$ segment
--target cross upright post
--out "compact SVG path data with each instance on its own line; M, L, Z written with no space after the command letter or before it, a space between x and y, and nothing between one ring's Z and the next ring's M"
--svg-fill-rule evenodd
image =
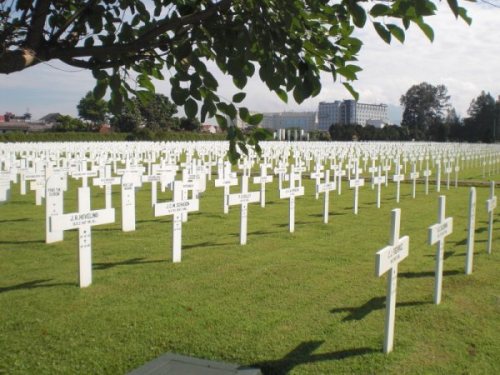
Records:
M438 219L438 223L431 226L428 231L429 235L429 244L432 245L437 243L436 252L435 278L434 299L434 304L440 304L441 300L442 283L443 275L444 251L445 238L453 232L453 218L451 217L445 218L446 196L443 195L439 197Z
M377 252L376 257L376 275L379 277L386 272L390 271L388 276L386 300L386 308L383 351L387 354L393 351L396 300L398 265L401 261L407 257L409 253L409 236L400 237L400 225L401 209L393 209L391 217L391 232L389 245Z
M493 217L494 211L497 205L497 198L494 191L495 189L495 182L491 180L490 185L490 196L488 200L487 201L486 206L488 214L488 230L487 253L491 254L492 250L492 246L493 224Z

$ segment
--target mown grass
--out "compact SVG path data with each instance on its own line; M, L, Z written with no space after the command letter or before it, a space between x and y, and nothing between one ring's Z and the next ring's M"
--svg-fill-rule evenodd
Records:
M305 179L306 196L297 198L295 234L288 233L288 200L278 200L277 181L267 187L267 208L250 205L248 245L239 246L239 208L232 207L228 215L222 214L222 189L215 189L211 181L200 202L201 212L191 214L183 227L183 261L179 264L171 264L171 217L153 218L148 183L137 193L137 231L128 233L120 232L120 209L115 224L93 228L93 284L84 290L77 287L77 231L66 232L64 242L45 245L44 207L34 205L34 193L20 197L18 185L14 185L11 201L0 207L0 373L74 374L125 373L166 352L171 352L259 367L267 374L500 374L500 313L499 232L494 233L493 254L486 255L487 219L484 203L488 195L488 187L478 187L476 244L473 275L464 275L468 187L447 190L443 183L441 194L447 194L447 216L454 216L454 233L447 238L442 304L437 306L432 303L435 247L427 245L427 228L436 222L438 194L432 184L428 197L423 194L424 185L417 185L417 199L411 199L411 184L402 184L400 205L396 203L394 185L383 189L382 208L375 208L376 191L368 185L361 189L359 215L352 213L353 194L344 182L342 195L330 194L330 224L322 224L322 198L315 200L313 182ZM386 277L377 278L374 274L375 253L387 244L389 238L390 210L396 207L402 208L402 235L410 235L410 256L400 264L399 271L394 353L382 354ZM65 197L65 212L76 210L76 183L72 183ZM104 207L103 191L93 187L93 208ZM481 167L465 173L465 179L482 179ZM120 197L115 186L112 202L119 208ZM170 193L160 193L160 199L167 199Z

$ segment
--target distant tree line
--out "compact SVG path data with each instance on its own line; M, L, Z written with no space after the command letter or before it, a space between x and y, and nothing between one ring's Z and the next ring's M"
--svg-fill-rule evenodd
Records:
M81 99L77 106L79 118L75 118L71 116L59 116L57 123L52 130L60 132L87 132L98 131L103 124L109 124L114 131L120 132L137 134L137 138L154 138L154 134L159 132L174 131L185 131L196 132L201 129L201 124L196 118L190 119L183 117L180 118L175 116L177 112L177 106L169 100L169 98L161 94L156 94L143 100L139 98L135 98L128 102L119 114L115 115L111 115L109 108L109 102L103 99L97 99L94 95L91 90Z
M467 113L468 117L461 119L449 102L450 97L447 88L443 85L434 86L428 83L424 82L413 86L401 97L400 102L404 109L401 126L390 125L380 129L372 126L350 125L333 125L328 129L332 140L403 140L430 141L443 142L447 141L460 142L496 142L500 137L499 131L500 113L500 98L496 100L491 94L482 91L478 97L472 100Z

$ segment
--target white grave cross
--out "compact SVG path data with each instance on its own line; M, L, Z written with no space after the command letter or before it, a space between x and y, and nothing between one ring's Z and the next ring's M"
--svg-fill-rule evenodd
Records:
M173 243L172 250L172 261L175 263L181 262L182 242L182 214L199 210L199 201L197 198L193 199L183 199L183 193L184 189L182 181L174 181L173 185L173 201L169 202L158 203L154 205L154 213L155 217L169 215L173 215L173 230L172 239Z
M304 195L305 191L304 186L295 186L295 173L294 168L295 167L291 166L290 176L289 174L290 187L285 189L279 189L279 199L289 198L289 229L290 233L294 232L295 222L295 197Z
M364 179L359 177L359 168L357 159L354 163L355 177L354 179L350 179L349 182L350 188L354 188L355 189L354 194L354 214L358 215L358 198L359 188L363 186L364 186Z
M115 220L115 209L90 210L90 187L80 187L78 190L78 213L63 214L50 217L50 230L54 232L75 229L79 229L79 281L81 289L88 286L92 283L92 259L91 236L91 230L92 226L113 223Z
M247 241L247 234L248 212L248 203L260 202L260 192L248 192L248 182L249 176L245 173L243 173L242 178L242 189L240 194L229 194L227 198L228 200L228 205L241 205L240 235L240 244L245 245Z
M324 201L323 220L325 224L328 223L329 215L329 192L336 190L336 180L330 181L330 171L325 169L324 175L325 183L318 183L316 186L317 195L322 192L324 193Z
M490 185L490 196L486 203L486 207L488 214L489 218L488 219L488 230L487 253L491 255L492 247L493 224L493 217L494 211L497 205L497 198L494 194L495 186L495 182L491 180Z
M398 264L409 255L409 236L399 237L401 209L393 209L391 217L391 232L389 245L377 252L376 257L376 275L379 277L386 272L390 271L388 278L386 301L386 311L384 337L384 353L390 353L393 349L393 345L395 318L396 296L397 284Z
M442 283L443 273L444 248L445 238L453 232L453 218L451 217L445 218L446 196L439 196L438 223L433 225L428 229L429 239L429 244L432 245L437 243L436 255L435 276L434 303L439 304L441 300Z

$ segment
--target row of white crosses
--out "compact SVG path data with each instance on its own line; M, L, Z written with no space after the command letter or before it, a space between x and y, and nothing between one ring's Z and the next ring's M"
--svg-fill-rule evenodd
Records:
M400 237L400 225L401 209L393 209L391 220L391 232L389 245L377 252L375 262L376 276L380 277L389 270L386 299L386 308L383 349L384 353L390 353L393 349L397 282L398 266L401 261L408 257L409 251L409 236ZM435 304L441 304L444 261L444 254L445 238L453 232L453 218L445 215L446 201L446 196L439 196L438 222L428 228L428 241L430 245L436 244L434 297L433 298ZM476 202L476 191L473 186L470 191L468 228L465 273L471 275L473 264L474 241ZM490 198L485 203L489 216L487 253L491 253L492 224L493 212L496 207L497 199L494 193L495 182L490 183Z

